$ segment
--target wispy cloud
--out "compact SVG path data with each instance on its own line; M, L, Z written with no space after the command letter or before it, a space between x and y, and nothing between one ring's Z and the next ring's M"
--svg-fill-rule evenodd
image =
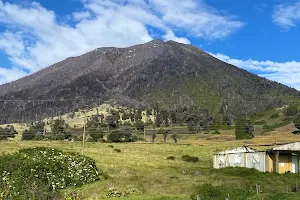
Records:
M293 3L286 3L278 5L275 6L273 12L272 19L273 17L273 22L281 27L281 28L288 29L291 27L295 26L300 23L300 2L299 0Z
M280 62L266 61L259 61L250 59L246 60L230 58L229 56L219 53L217 54L209 53L213 56L223 61L233 65L255 73L263 77L267 78L271 80L276 81L297 89L300 90L300 79L296 78L300 76L300 62L293 61L289 62L279 63Z
M174 40L185 43L190 43L189 39L185 37L178 37L175 33L179 31L188 37L199 37L210 40L214 40L221 39L229 35L233 32L244 26L244 23L235 19L230 16L221 14L216 10L207 5L204 1L192 0L179 1L175 3L171 0L162 1L158 0L145 1L137 0L81 0L82 4L82 9L68 15L72 18L69 23L59 21L55 12L47 9L35 2L26 5L14 4L0 0L0 24L6 28L5 32L0 32L0 48L7 56L12 63L12 66L18 66L10 70L18 70L23 69L26 71L33 72L42 68L71 56L77 56L84 53L103 46L109 46L124 47L152 40L151 29L157 29L161 33L160 37L166 40ZM7 78L0 80L0 84L11 79L9 74L5 75L1 74Z

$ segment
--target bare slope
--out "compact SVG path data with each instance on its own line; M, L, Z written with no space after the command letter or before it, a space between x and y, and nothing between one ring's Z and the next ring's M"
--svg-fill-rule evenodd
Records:
M113 100L123 105L130 106L150 105L156 103L164 107L188 106L195 104L206 108L213 112L221 112L226 115L237 115L242 111L249 114L259 112L267 108L280 106L288 100L299 97L299 92L286 86L270 81L236 67L223 62L192 46L178 43L172 41L166 42L155 40L148 43L127 48L100 48L81 56L67 59L29 76L8 84L0 86L0 99L11 100L13 101L0 102L0 118L3 123L33 120L39 118L53 116L57 114L70 112L85 105L99 104L105 101ZM46 101L21 101L15 102L16 99L21 100L48 100Z

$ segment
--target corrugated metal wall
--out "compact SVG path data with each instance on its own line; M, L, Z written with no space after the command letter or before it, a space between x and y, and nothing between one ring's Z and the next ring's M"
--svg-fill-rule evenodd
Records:
M266 153L264 152L249 152L245 153L241 153L221 154L215 154L214 157L214 168L234 167L241 167L254 168L262 172L265 172L266 168L265 163L265 159Z

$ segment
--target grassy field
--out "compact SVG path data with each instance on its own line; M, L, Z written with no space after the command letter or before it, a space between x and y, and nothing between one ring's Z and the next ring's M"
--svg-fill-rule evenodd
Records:
M274 192L284 192L287 184L291 188L298 180L300 183L300 176L291 174L283 175L271 174L267 175L260 173L254 176L242 174L239 172L224 170L216 170L212 169L212 156L214 152L234 147L247 145L259 149L272 148L261 145L272 145L276 143L285 143L289 142L300 141L300 137L290 133L295 129L292 124L281 128L262 136L257 136L251 140L244 140L236 141L234 135L230 134L213 135L197 134L180 134L178 144L174 144L169 135L167 144L163 144L162 136L158 135L155 144L143 142L120 144L96 143L86 143L85 150L85 155L95 159L98 167L104 171L108 176L106 179L78 188L72 188L67 191L79 190L85 199L103 199L109 188L113 187L122 192L130 191L134 189L137 194L123 198L131 200L146 200L151 199L164 200L173 199L183 200L189 199L196 186L206 183L211 183L215 185L231 184L238 187L248 184L255 186L256 183L261 184L263 194L257 196L255 199L265 199L264 194L270 194ZM20 148L39 146L43 146L57 148L68 151L81 152L81 142L48 142L32 141L28 142L16 140L11 141L1 142L0 154L15 152ZM200 163L189 163L181 161L181 156L186 154L199 157ZM297 199L295 195L291 194L281 194L283 199ZM176 156L175 161L165 159L169 156ZM121 149L120 154L114 151L115 148ZM108 147L113 144L114 148ZM150 134L147 139L150 140Z

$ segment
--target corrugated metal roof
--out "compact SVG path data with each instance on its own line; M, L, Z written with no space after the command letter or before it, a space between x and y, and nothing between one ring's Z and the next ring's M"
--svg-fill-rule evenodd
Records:
M282 151L300 151L300 142L294 142L296 143L291 143L287 144L272 148L273 149L269 149L269 150Z
M256 150L249 147L243 146L245 147L239 147L232 149L227 150L215 153L218 154L228 154L239 153L252 152L256 152Z

